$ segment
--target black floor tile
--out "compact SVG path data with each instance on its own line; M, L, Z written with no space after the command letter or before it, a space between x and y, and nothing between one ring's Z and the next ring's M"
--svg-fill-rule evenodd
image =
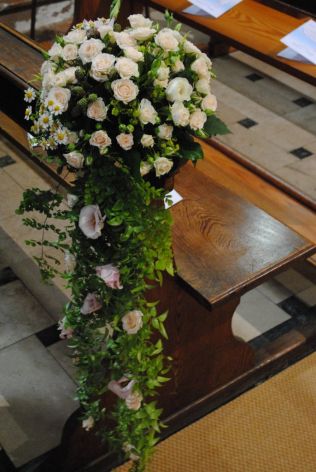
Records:
M256 73L252 73L248 75L247 74L246 78L251 81L254 82L258 81L263 79L264 77Z
M15 163L16 162L11 156L7 155L0 157L0 168L3 168L7 166Z
M269 330L263 334L251 340L249 343L254 349L258 349L269 344L276 339L288 332L292 330L297 324L295 319L292 318L280 324Z
M37 333L36 334L37 337L44 346L47 347L61 340L59 336L60 333L58 329L58 325L56 322L56 324L49 327Z
M315 315L316 310L315 310L304 303L295 296L292 296L278 304L280 308L291 316L301 324L307 323L311 318L311 316Z
M238 122L240 125L248 129L258 124L258 123L253 120L249 118L246 118L239 121Z
M312 155L313 153L307 149L303 147L300 147L295 149L289 152L294 155L300 159L303 159Z
M12 270L10 267L3 268L5 269L0 270L0 286L8 283L18 279L16 275Z
M310 105L313 104L313 101L306 97L301 97L293 101L294 103L301 107L305 107Z
M0 449L0 472L16 472L17 470L13 463L12 462L3 449Z

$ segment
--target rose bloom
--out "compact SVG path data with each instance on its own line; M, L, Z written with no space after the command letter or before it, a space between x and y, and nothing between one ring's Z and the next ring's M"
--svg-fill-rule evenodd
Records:
M135 334L140 330L143 325L143 320L142 322L143 314L140 310L133 310L128 312L122 317L122 324L123 328L127 333L128 334Z
M129 380L125 375L118 380L111 380L108 384L107 386L109 390L116 394L119 398L124 399L126 399L132 392L132 390L135 384L135 380ZM125 383L128 382L127 384Z
M146 27L151 28L152 24L152 21L148 18L145 17L141 14L133 14L128 17L129 22L132 28Z
M200 78L204 78L208 79L210 76L210 74L208 66L206 61L204 57L203 58L202 56L197 59L191 64L191 70L195 72L199 77Z
M90 431L94 426L94 420L92 416L89 416L88 418L82 421L82 426L86 431Z
M78 49L76 45L70 43L65 45L62 51L62 58L66 61L72 61L76 59L78 55Z
M154 85L155 87L158 86L165 89L166 87L167 89L168 83L168 79L162 80L155 79L154 81Z
M149 124L147 123L155 124L157 116L158 116L157 112L152 105L149 99L142 99L139 106L139 120L144 124Z
M141 161L140 166L140 174L142 177L148 174L151 170L153 166L149 163L145 161Z
M92 62L93 58L99 54L103 50L105 46L103 42L99 39L92 38L85 41L80 45L78 53L81 60L83 64L87 63Z
M137 44L135 39L131 37L129 33L125 31L121 32L115 32L113 33L115 40L117 44L121 49L125 49L127 47L132 47L137 45Z
M152 135L148 134L143 134L142 138L141 139L141 143L143 147L153 147L154 145L154 139Z
M160 157L154 161L154 165L157 177L167 174L171 169L173 166L173 161L170 160L164 157Z
M84 300L82 307L81 306L80 312L84 315L92 314L102 308L102 304L97 294L93 293L88 293Z
M184 63L179 59L177 59L175 63L172 66L172 71L175 73L177 73L184 70L185 68Z
M103 99L100 96L98 99L88 105L87 114L88 117L97 121L104 121L107 115L108 107L105 106Z
M191 114L190 119L189 126L190 124L191 129L196 130L202 129L207 119L207 114L199 109L198 109Z
M157 79L161 81L167 80L169 79L169 75L170 71L169 67L164 66L160 66L157 72Z
M98 130L92 134L89 141L90 145L95 146L101 149L103 149L111 145L111 140L106 131L102 130Z
M203 79L199 79L195 84L195 87L198 92L202 94L206 95L210 93L210 81L209 79L201 78Z
M188 54L196 54L200 55L201 54L201 50L190 41L188 40L187 39L184 43L183 47L185 52Z
M116 70L122 79L126 78L127 79L131 78L132 77L139 77L139 72L137 63L130 59L125 57L121 57L116 60L115 67Z
M155 39L155 43L159 46L165 51L174 51L178 49L178 41L175 37L172 30L168 28L164 28L156 35Z
M98 53L92 60L91 68L90 73L91 77L97 81L102 82L108 79L108 75L112 72L114 68L115 56L110 54L104 53Z
M107 264L105 265L96 267L96 274L104 281L107 286L113 289L121 289L124 287L123 286L120 281L120 273L118 268L112 264Z
M76 144L79 140L79 138L78 134L74 131L69 131L68 129L67 135L68 139L68 143Z
M84 163L84 158L83 154L77 151L73 151L62 155L65 157L67 164L76 169L80 169L83 167Z
M77 67L70 67L56 74L54 80L54 85L56 86L63 87L67 85L68 84L74 84L78 83L77 76L76 78L76 73Z
M143 398L141 394L138 392L132 392L125 400L126 405L128 409L132 410L136 410L135 411L140 409Z
M182 102L175 102L170 108L173 121L176 126L186 126L189 124L190 114L189 110L184 106Z
M145 27L140 27L132 30L129 33L131 37L139 41L143 41L147 40L153 36L155 34L156 30L151 28Z
M70 207L68 208L73 208L79 199L79 197L77 195L68 193L67 196L67 205Z
M136 85L129 79L120 79L113 81L111 85L114 95L115 99L119 100L126 104L130 102L136 98L138 94L139 90L137 85Z
M64 260L65 268L66 272L73 272L75 268L76 264L76 258L73 254L68 251L65 251L64 256Z
M127 47L125 48L124 49L124 55L128 58L136 62L139 62L144 61L144 57L143 53L139 51L134 47Z
M114 22L111 20L106 20L105 24L103 21L97 21L95 22L95 26L100 35L100 36L102 40L105 36L113 31Z
M160 139L164 139L168 140L171 139L173 131L173 126L165 123L165 124L160 125L158 128L158 136Z
M63 49L62 48L58 43L54 43L50 49L48 50L48 54L52 60L58 60L58 58L62 56Z
M212 94L208 94L207 96L203 98L201 105L201 107L203 110L207 110L216 111L217 107L217 101L216 96Z
M60 107L62 112L66 111L68 109L68 105L71 95L71 93L69 89L61 87L52 87L48 94L47 98L47 102L48 104L51 100L54 104L55 103L57 102Z
M70 339L73 335L74 330L70 327L65 327L65 324L66 318L64 318L58 322L58 330L60 330L60 335L58 336L62 339Z
M102 233L101 232L104 226L104 217L102 217L100 209L98 205L87 205L82 208L79 215L79 227L85 236L90 239L96 239L100 237Z
M191 95L193 90L192 86L186 78L176 77L170 81L168 86L166 90L166 96L169 101L176 102L181 102L190 100Z
M136 454L132 451L136 449L135 448L134 446L128 443L125 443L122 448L127 455L130 460L135 461L139 460L140 456Z
M79 29L74 29L64 36L63 38L66 44L67 43L80 44L85 41L87 37L86 35L86 31Z
M133 146L134 143L133 134L121 133L116 138L117 141L121 148L127 151L128 150L130 150Z

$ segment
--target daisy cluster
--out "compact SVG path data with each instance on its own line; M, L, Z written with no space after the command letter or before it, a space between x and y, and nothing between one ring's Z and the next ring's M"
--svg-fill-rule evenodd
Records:
M192 136L207 137L211 135L210 124L217 107L216 97L211 93L212 61L177 29L161 28L139 13L128 17L131 26L121 31L113 20L84 21L62 37L58 37L48 52L41 69L42 85L39 93L30 88L25 91L25 100L28 104L25 114L26 120L30 120L35 143L59 158L59 163L74 171L81 169L106 156L111 164L124 165L128 153L132 155L138 171L142 176L150 173L157 177L168 174L183 158L195 160L201 156L183 152L190 147Z

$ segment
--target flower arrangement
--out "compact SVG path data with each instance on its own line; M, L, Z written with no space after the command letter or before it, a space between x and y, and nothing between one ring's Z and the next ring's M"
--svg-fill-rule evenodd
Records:
M46 150L46 159L56 164L60 173L65 169L74 176L71 194L67 197L68 208L63 207L61 194L54 190L28 189L17 213L38 212L46 218L41 224L35 217L24 218L25 224L42 231L41 241L31 240L27 244L42 246L42 254L37 260L45 281L61 273L73 293L60 324L61 338L69 339L78 373L78 396L83 410L82 422L85 430L96 429L112 448L118 448L134 461L134 470L140 471L144 469L161 428L160 414L155 401L157 389L168 380L169 360L164 358L162 338L167 338L164 322L168 313L157 313L157 303L149 303L144 297L150 280L162 284L163 272L174 273L171 243L171 218L169 212L156 203L165 199L163 179L188 160L195 162L203 157L201 146L194 140L194 136L204 138L227 132L225 125L215 116L217 98L211 93L212 65L210 59L180 33L180 25L172 28L172 17L167 12L168 27L161 29L149 19L139 14L128 17L130 27L122 31L115 22L120 2L114 1L110 18L83 22L55 42L48 52L41 69L41 88L39 92L30 88L25 92L26 110L25 118L31 122L32 144ZM110 411L105 410L101 396L110 391L118 400ZM49 248L62 250L65 257L65 270L59 270L60 261L49 253ZM108 416L116 424L110 431L103 427ZM55 235L55 240L46 240L43 233L50 229ZM157 341L152 341L155 330L162 336ZM67 221L61 229L56 225L56 220Z

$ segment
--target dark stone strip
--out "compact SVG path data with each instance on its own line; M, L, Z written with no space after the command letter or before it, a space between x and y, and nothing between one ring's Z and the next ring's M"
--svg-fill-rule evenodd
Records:
M0 270L0 286L1 286L16 280L18 279L16 275L12 270L10 267L5 267L4 269Z
M60 332L58 330L58 325L57 323L37 333L36 334L36 335L39 340L44 346L44 347L48 347L57 342L61 340L59 336Z

